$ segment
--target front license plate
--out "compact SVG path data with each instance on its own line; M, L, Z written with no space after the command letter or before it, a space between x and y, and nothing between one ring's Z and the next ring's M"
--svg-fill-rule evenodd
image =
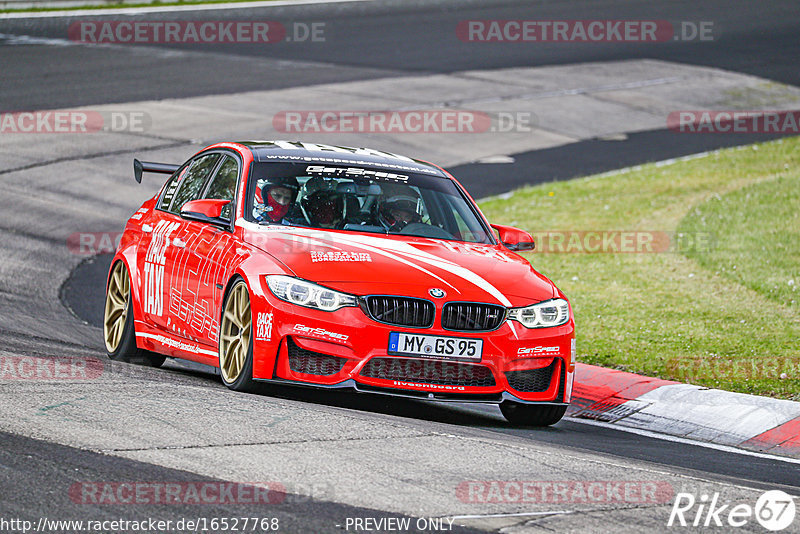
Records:
M483 340L462 338L393 332L390 332L388 353L398 355L411 355L429 358L476 362L481 361Z

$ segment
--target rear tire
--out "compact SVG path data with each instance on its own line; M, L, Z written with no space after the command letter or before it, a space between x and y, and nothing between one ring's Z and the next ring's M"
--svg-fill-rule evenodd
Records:
M524 404L512 401L503 401L500 405L500 409L503 415L510 423L521 426L529 426L542 427L552 425L560 421L566 412L567 406L540 405L532 404Z
M252 378L253 357L252 320L249 292L247 285L241 277L231 287L224 302L220 321L219 346L218 350L220 374L223 384L231 390L242 392L251 392L255 390L256 384Z
M134 327L132 298L130 288L130 278L124 262L118 261L112 268L108 284L105 306L103 326L104 341L107 354L110 359L123 362L136 363L153 367L160 367L167 357L137 347Z

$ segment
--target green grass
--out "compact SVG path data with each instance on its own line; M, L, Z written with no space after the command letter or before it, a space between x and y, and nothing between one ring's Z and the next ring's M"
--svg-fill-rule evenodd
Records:
M100 5L96 5L55 7L40 7L22 8L0 9L0 13L15 13L36 12L59 11L74 11L104 9L134 8L141 7L185 6L190 5L238 3L244 3L263 0L190 0L162 1L156 0L152 2L130 3L119 3L113 2Z
M657 253L531 253L526 255L536 269L550 277L570 298L577 320L578 361L727 390L800 400L800 247L800 137L718 152L707 156L666 165L647 165L622 173L547 184L518 190L509 198L486 199L480 207L492 222L514 225L533 232L554 231L657 231L682 234L680 250ZM689 247L697 236L711 236L710 246Z
M800 299L800 221L800 175L780 176L773 180L754 184L722 196L716 196L691 210L678 227L681 232L713 232L717 237L718 243L714 250L701 254L691 251L687 254L702 266L735 282L751 289L779 304L796 308Z

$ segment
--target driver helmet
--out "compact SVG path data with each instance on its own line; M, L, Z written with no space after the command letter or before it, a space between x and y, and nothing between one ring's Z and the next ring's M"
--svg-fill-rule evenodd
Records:
M264 206L261 219L269 218L272 222L279 222L285 217L296 199L299 189L299 185L295 177L270 177L266 179L266 183L261 186L260 191L261 201Z
M337 181L333 179L326 179L320 176L314 176L305 182L302 188L302 198L300 202L301 211L310 225L317 227L330 228L342 221L344 213L344 201L342 195L336 192Z
M379 222L390 231L399 232L407 225L411 223L421 223L421 217L418 211L418 206L420 199L419 194L410 187L405 185L396 185L387 191L385 190L380 199L378 205L377 214Z

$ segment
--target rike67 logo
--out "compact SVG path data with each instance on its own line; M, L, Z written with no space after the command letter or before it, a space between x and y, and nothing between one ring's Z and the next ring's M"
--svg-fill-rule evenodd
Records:
M722 527L727 530L747 525L754 519L764 528L771 531L782 531L793 524L796 513L796 509L793 497L780 490L772 490L764 493L757 500L754 507L746 503L721 502L719 493L715 493L711 496L704 494L697 498L691 493L678 493L675 498L667 526L696 527Z

